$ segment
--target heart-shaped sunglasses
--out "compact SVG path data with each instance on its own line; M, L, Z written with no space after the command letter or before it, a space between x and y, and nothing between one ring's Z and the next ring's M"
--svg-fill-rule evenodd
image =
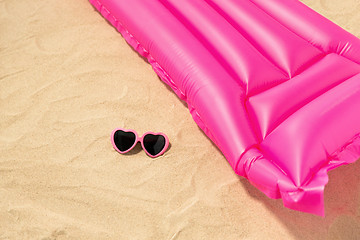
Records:
M118 152L123 154L128 152L135 147L136 143L140 141L143 148L147 155L154 158L159 156L163 154L169 146L169 142L168 138L165 134L161 133L146 132L143 136L139 138L137 133L133 130L128 130L120 128L113 129L111 136L111 141L114 148Z

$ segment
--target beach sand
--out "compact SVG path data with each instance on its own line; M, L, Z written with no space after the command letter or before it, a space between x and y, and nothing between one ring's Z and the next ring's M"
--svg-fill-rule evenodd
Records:
M284 208L281 200L269 199L245 179L235 174L221 153L202 132L192 119L185 104L159 79L148 63L129 47L119 33L104 20L86 0L73 1L39 0L0 0L0 239L39 239L43 240L64 239L166 239L170 240L197 239L360 239L360 162L330 171L330 181L325 190L326 219ZM169 136L171 147L162 157L151 159L138 147L130 154L120 155L111 147L110 134L115 127L136 129L140 135L146 131L161 131ZM304 0L306 4L360 38L360 0Z

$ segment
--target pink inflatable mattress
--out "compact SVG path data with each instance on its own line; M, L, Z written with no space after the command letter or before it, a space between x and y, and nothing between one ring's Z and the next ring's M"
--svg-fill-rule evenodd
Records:
M324 187L328 181L327 170L356 161L360 155L360 40L296 0L108 0L90 0L91 4L117 29L134 49L147 59L161 79L172 88L181 99L187 102L191 114L197 124L221 150L236 173L247 178L255 186L271 198L282 198L285 207L324 216Z

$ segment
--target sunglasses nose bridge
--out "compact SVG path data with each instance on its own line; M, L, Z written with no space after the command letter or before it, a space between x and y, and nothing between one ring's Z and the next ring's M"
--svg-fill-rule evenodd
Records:
M144 134L140 137L139 138L139 142L141 143L142 149L146 151L147 152L145 148L143 140L144 140L144 137L148 134L146 133Z

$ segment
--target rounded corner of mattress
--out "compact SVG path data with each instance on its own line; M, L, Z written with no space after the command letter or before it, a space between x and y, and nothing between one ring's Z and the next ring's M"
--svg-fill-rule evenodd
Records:
M325 216L324 201L324 190L329 178L327 172L342 165L353 163L360 158L360 132L337 151L329 157L329 160L322 166L304 183L298 187L294 182L285 172L272 161L263 156L260 150L255 147L248 149L241 157L235 168L236 173L247 178L251 183L269 197L275 199L281 198L285 207L295 210L305 212L324 217Z

